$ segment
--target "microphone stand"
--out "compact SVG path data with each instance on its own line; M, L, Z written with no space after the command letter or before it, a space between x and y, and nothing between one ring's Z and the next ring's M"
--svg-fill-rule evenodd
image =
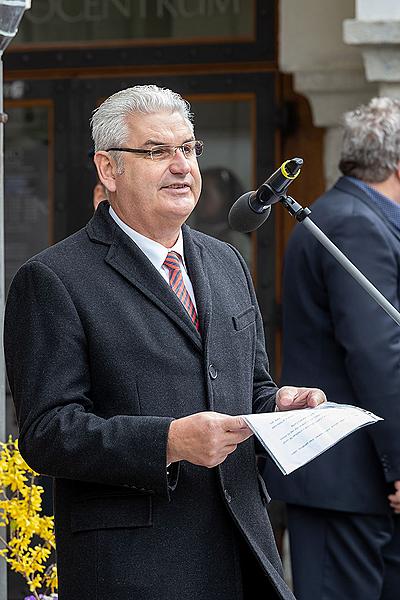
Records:
M309 217L311 210L303 207L290 196L280 196L279 201L298 222L303 224L343 267L386 312L399 326L400 324L400 313L381 293L329 239Z

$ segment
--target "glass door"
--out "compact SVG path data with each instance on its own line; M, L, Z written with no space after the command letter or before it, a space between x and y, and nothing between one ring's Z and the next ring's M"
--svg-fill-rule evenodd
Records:
M6 103L5 109L8 115L8 122L5 128L5 195L4 211L5 227L5 276L7 289L13 276L19 267L30 257L53 243L53 220L54 216L53 195L53 159L54 155L53 122L53 105L51 100L39 100L35 101L14 101Z
M228 224L228 213L235 200L254 185L254 169L255 157L254 132L252 128L255 110L255 98L253 94L211 95L188 96L193 112L196 117L196 128L197 136L205 139L205 150L200 160L203 184L201 198L189 222L191 226L205 233L234 245L242 254L251 269L254 259L250 235L233 231Z

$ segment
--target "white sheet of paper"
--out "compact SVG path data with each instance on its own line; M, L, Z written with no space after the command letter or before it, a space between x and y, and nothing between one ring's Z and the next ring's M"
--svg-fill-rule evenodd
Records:
M357 407L330 402L326 402L316 408L256 414L243 415L244 419L266 449L282 472L286 475L307 463L328 449L354 431L364 426L372 424L383 419L372 413Z

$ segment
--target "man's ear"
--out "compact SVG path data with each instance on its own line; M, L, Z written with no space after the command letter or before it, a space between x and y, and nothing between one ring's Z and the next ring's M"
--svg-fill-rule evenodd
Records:
M108 152L104 151L97 151L94 156L94 160L97 170L99 179L108 191L112 193L116 191L116 186L115 179L117 171L115 162Z

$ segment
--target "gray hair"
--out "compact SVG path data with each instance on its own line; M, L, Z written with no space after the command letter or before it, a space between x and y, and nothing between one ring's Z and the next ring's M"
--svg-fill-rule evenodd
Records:
M400 160L400 101L385 97L375 97L366 105L362 105L355 110L345 113L343 118L344 124L344 130L340 163L339 168L344 175L353 176L366 182L375 183L385 181L398 167Z
M188 124L193 132L193 116L190 111L190 104L177 93L169 89L159 87L155 85L139 85L117 92L108 98L97 108L93 112L91 120L92 135L95 152L118 146L127 142L130 133L128 128L127 117L134 113L150 114L160 112L178 112L187 120ZM111 153L116 161L118 171L123 172L123 158L119 152Z

